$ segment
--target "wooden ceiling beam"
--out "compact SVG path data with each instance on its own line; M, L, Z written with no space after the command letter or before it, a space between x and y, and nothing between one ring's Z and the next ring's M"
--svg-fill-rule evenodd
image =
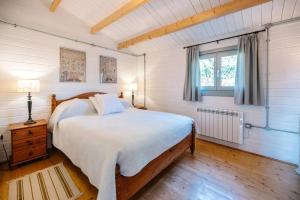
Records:
M125 41L118 44L118 49L123 49L141 42L166 35L198 24L229 14L258 5L264 3L271 1L272 0L234 0L222 5L192 16L186 18L182 20L176 22L153 30L148 32L141 35Z
M130 1L121 7L113 13L95 25L91 27L90 33L94 34L96 33L105 27L111 24L119 19L124 16L128 14L142 5L150 1L151 0L130 0Z
M51 12L55 12L55 11L60 3L62 1L60 0L53 0L52 4L51 2L50 10Z

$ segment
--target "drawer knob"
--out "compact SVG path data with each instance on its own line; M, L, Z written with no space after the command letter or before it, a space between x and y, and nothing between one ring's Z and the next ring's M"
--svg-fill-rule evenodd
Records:
M33 154L34 153L30 151L29 154L29 156L32 156Z
M29 129L28 134L31 135L32 133L31 129L30 131Z
M28 146L29 145L33 145L33 142L31 141L27 141Z

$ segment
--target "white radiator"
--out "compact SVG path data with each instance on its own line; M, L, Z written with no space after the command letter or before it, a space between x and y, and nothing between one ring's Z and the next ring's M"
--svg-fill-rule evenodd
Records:
M243 130L244 130L243 125L243 112L232 111L228 110L213 109L207 108L198 108L197 110L199 119L198 124L200 131L200 135L202 135L234 143L243 144L243 135L244 137Z

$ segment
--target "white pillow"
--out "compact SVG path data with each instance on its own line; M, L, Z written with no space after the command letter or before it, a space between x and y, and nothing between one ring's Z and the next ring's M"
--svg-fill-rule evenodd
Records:
M116 96L110 94L106 94L100 95L101 94L97 94L95 95L96 105L97 103L99 107L99 111L97 110L99 115L107 115L107 114L123 112L124 111L124 107L123 106Z
M97 112L91 101L92 100L86 99L74 99L72 103L69 107L67 111L64 116L65 118L82 115L87 115L96 114Z
M95 97L89 97L89 98L92 103L98 114L101 113L102 113L102 106L100 106L98 102L97 102Z
M121 102L121 103L125 109L132 108L133 106L128 100L120 98L117 99Z
M51 132L56 123L63 119L75 116L86 115L96 114L96 111L92 103L89 99L76 99L78 98L66 101L65 101L58 105L52 114L49 120L48 127L48 128Z

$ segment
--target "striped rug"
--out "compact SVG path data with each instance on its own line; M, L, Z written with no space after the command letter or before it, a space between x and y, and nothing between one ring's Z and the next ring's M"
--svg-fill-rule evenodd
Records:
M73 200L77 198L82 194L76 186L69 175L62 163L55 165L50 167L33 173L9 182L9 200Z

